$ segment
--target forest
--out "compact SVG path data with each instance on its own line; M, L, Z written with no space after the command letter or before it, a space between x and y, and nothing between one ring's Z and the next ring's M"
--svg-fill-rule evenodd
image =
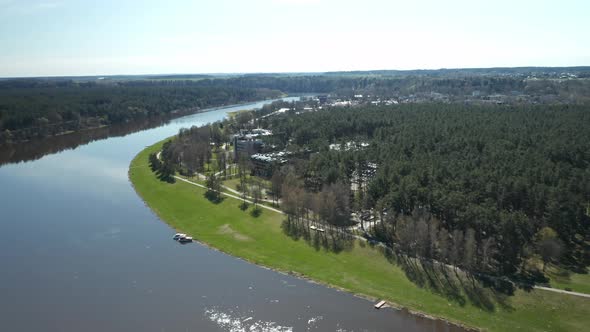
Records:
M197 111L203 108L278 97L281 92L264 89L258 89L227 87L199 87L185 84L181 81L171 82L152 82L143 85L138 81L120 82L105 84L93 82L76 82L69 80L54 80L22 79L0 81L0 143L25 141L35 138L42 138L90 128L94 128L159 116L176 116Z
M590 80L580 78L560 80L552 76L543 75L539 78L532 78L525 75L466 75L457 75L452 73L445 75L438 73L434 75L362 75L358 73L354 75L335 74L317 75L248 75L226 78L205 78L191 83L200 86L221 86L245 88L261 88L274 89L289 93L326 93L342 96L347 96L355 94L371 94L383 97L402 96L407 96L418 93L439 93L451 95L455 101L461 101L475 93L488 95L499 94L511 95L516 94L526 94L539 103L589 103L590 89ZM577 75L583 76L585 72Z
M364 177L358 177L369 162L378 165L377 173L350 198L350 206L374 211L383 222L374 229L374 236L392 245L398 245L417 255L434 258L494 274L507 275L523 272L529 259L537 252L545 262L555 261L575 270L583 270L590 262L590 130L590 114L585 106L472 106L421 104L400 106L347 108L265 118L260 125L282 135L283 143L308 147L317 152L294 167L305 191L315 193L340 183L349 184ZM367 149L330 150L329 143L361 142L368 143ZM474 255L461 263L456 256L469 248ZM414 236L427 237L420 240Z
M393 71L281 74L197 75L181 75L61 78L0 79L0 144L21 142L116 124L154 116L169 116L173 117L196 112L203 108L278 97L285 94L312 93L328 94L335 98L348 98L355 95L371 96L375 99L382 98L395 98L412 102L438 101L448 103L473 102L477 103L496 102L515 104L560 104L577 105L590 103L590 82L587 78L590 71L588 67L566 68L512 68Z
M273 130L273 136L264 138L272 149L289 151L292 157L286 165L275 165L268 189L287 214L286 231L308 234L311 223L343 234L357 221L371 220L372 225L362 225L364 236L410 256L441 262L481 275L521 279L527 282L542 281L545 267L549 263L583 274L590 262L590 132L590 113L587 107L570 105L532 106L497 105L491 106L424 104L330 108L303 113L294 111L301 105L291 104L293 111L261 117L288 103L278 102L258 112L246 112L237 117L199 128L183 129L175 140L165 146L164 152L167 175L178 170L183 174L202 171L211 158L212 148L229 141L229 135L241 129L259 127ZM223 158L224 163L236 163L244 165L243 161Z

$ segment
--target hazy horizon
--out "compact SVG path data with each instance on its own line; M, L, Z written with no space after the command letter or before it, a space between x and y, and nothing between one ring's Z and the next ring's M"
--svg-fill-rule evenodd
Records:
M162 3L158 1L103 1L98 3L70 0L0 0L0 77L100 76L127 75L274 73L294 73L369 70L401 70L518 67L565 67L590 65L590 45L584 42L590 23L585 17L590 5L583 1L522 1L516 4L504 0L484 3L461 0L442 3L426 1L405 2L374 0L346 3L330 0L255 0L247 2L225 0L213 2L173 0Z
M420 68L398 69L385 68L375 69L362 69L347 71L348 70L338 71L321 71L281 72L223 72L210 73L206 72L189 72L153 73L145 73L129 74L125 73L81 75L56 75L36 76L32 75L28 76L0 76L0 79L40 78L82 77L124 77L131 76L136 77L149 76L189 76L204 75L213 77L218 76L247 75L254 75L258 74L263 75L271 75L273 74L280 75L299 74L297 75L308 74L316 74L358 72L391 71L407 72L414 71L465 70L488 69L506 69L529 68L590 68L590 65L575 65L573 66L529 66L507 67L491 67L433 68Z

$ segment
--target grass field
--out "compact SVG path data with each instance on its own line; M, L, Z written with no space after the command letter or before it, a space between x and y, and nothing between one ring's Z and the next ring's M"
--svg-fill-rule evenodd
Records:
M590 274L583 274L571 273L571 272L562 270L556 267L547 267L547 274L550 278L551 287L566 290L590 294Z
M428 271L402 262L398 259L388 259L377 249L354 242L350 248L337 253L323 249L316 249L303 240L294 240L283 233L280 226L283 216L265 209L258 218L238 208L241 201L227 198L217 205L204 198L205 190L180 181L171 184L159 181L147 165L148 154L160 149L162 141L140 152L132 162L129 175L137 192L158 216L172 227L229 254L243 258L251 262L287 272L293 271L308 278L352 292L375 298L385 299L401 306L471 326L493 331L582 331L590 327L590 299L542 291L516 291L515 295L507 297L495 293L490 290L461 284L466 287L450 292L446 287L432 287L433 283L424 282L425 278L430 278Z
M240 180L239 177L233 177L235 178L224 180L222 181L223 185L224 185L234 190L237 190L238 185L240 184Z

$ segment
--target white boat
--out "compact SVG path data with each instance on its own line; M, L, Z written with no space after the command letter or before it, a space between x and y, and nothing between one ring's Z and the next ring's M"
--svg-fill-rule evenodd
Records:
M187 236L186 234L182 233L176 233L173 237L174 240L180 240L178 239L183 238Z
M180 237L178 240L179 242L184 243L188 243L193 241L193 238L189 236L183 236L185 237Z

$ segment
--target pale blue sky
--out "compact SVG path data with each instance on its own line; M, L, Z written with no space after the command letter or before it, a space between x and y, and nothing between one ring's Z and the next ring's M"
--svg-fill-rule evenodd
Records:
M0 0L0 77L29 76L134 74L169 73L275 72L393 69L521 66L563 66L590 65L590 0L535 1L523 0L468 1L464 0L428 1L366 0L362 1L330 0L227 0L205 1L171 0L164 1L142 0L104 0L100 1L64 0Z

